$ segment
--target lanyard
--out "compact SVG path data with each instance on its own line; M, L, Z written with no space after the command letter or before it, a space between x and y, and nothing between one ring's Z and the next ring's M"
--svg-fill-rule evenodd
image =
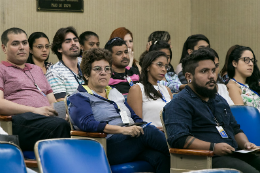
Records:
M215 121L217 125L218 127L219 125L219 123L217 119L213 114L211 110L207 104L206 106L209 112Z
M35 82L35 81L32 74L31 74L30 70L28 70L32 78L31 78L27 75L25 71L24 72L27 77L31 80L36 87L41 93L43 96L46 96L43 92L38 86Z
M106 99L92 92L88 86L83 86L89 94L90 94L98 98L108 102L111 104L113 104L114 107L117 113L121 113L119 112L121 111L119 107L115 102L108 99Z
M83 82L79 82L78 78L72 70L66 66L62 60L60 60L62 63L73 75L78 84L81 85L82 83ZM79 76L81 77L82 76L82 72L79 66L79 64L77 64L77 67L79 71Z
M237 81L233 78L231 79L233 80L237 83L247 88L253 92L260 97L260 95L258 93L251 89L247 86Z
M127 75L125 78L126 78L130 86L132 87L134 84L131 78L129 78L131 77Z
M162 96L161 100L162 99L166 104L167 102L164 95L163 94L160 89L159 84L159 80L157 83L158 89Z

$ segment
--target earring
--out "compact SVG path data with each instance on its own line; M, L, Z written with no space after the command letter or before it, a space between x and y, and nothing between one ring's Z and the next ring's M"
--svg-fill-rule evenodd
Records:
M190 79L187 81L190 83L193 81Z

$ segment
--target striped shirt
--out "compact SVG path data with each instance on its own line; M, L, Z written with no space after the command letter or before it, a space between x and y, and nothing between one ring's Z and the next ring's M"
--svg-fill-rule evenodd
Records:
M84 84L83 76L79 70L79 74L76 74L67 68L62 62L63 61L58 61L57 63L53 65L47 70L46 77L48 81L52 88L54 95L56 99L63 98L68 94L71 94L77 90L79 83L82 84ZM78 69L82 59L79 56L78 59ZM76 79L77 77L77 81Z
M130 87L130 85L128 81L127 82L127 77L130 77L132 81L134 84L139 82L139 72L136 68L132 68L128 66L127 66L125 70L125 73L119 73L113 72L110 79L109 84L109 86L116 88L118 91L124 95L127 95L129 91Z

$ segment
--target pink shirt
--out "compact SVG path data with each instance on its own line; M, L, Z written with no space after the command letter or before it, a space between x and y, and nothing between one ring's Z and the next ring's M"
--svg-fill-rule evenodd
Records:
M43 73L41 68L35 65L26 63L24 69L22 69L6 61L2 61L0 64L0 88L4 93L4 99L23 105L35 107L51 106L50 105L46 95L53 92L44 74ZM41 91L34 85L36 84L41 90Z

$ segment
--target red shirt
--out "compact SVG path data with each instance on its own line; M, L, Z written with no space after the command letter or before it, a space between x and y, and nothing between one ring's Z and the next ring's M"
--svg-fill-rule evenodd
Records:
M43 73L41 68L35 65L26 63L24 69L22 69L6 61L2 61L0 64L0 88L4 93L4 99L23 105L29 106L36 107L36 108L46 106L50 106L49 102L46 95L53 92L44 74ZM40 90L34 85L36 84L40 89Z

